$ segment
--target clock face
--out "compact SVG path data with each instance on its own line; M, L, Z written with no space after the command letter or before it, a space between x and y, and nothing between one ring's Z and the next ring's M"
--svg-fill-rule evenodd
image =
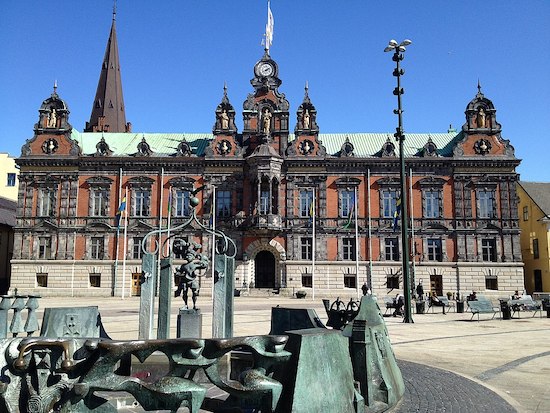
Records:
M268 63L262 63L259 67L259 73L260 75L265 77L269 76L273 74L273 66Z

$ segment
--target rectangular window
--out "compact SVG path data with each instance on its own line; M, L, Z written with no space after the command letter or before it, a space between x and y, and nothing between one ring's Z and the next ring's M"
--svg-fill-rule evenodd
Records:
M482 239L482 260L485 261L497 262L496 244L496 240L494 239Z
M386 238L385 241L385 259L389 261L399 261L399 253L398 238Z
M343 259L346 260L355 260L356 258L355 248L356 244L354 238L343 238L342 241L343 255Z
M136 190L134 193L134 201L133 216L139 216L144 217L149 216L150 212L150 190Z
M262 214L268 214L269 212L269 191L263 190L262 190L260 194L260 209L259 213Z
M38 259L50 259L51 257L51 238L49 237L39 237L39 244Z
M347 273L344 273L344 286L347 288L355 288L357 287L356 278L356 274L351 272L349 268L348 267Z
M94 288L98 288L101 287L101 274L99 273L90 273L89 276L89 283L90 287Z
M38 216L45 217L53 217L55 212L55 206L56 202L55 195L55 191L51 188L45 188L41 189L38 202Z
M175 209L174 216L179 217L188 217L191 215L190 198L190 192L187 190L176 190L175 195Z
M442 261L442 240L440 239L429 239L427 240L427 244L428 260L431 261Z
M482 190L477 192L478 200L478 218L487 219L494 218L494 211L493 213L494 206L494 202L493 191L488 191Z
M299 207L300 205L299 216L302 218L306 218L311 216L313 212L312 210L313 204L313 191L304 189L299 191Z
M133 240L133 259L141 259L143 251L142 250L143 237L134 237Z
M302 286L308 288L312 288L313 284L312 278L312 274L307 272L307 269L306 272L302 273Z
M227 217L231 216L231 191L221 190L216 193L216 204L217 216L223 217Z
M104 238L102 237L92 237L91 240L90 247L91 245L90 252L90 258L93 259L103 259L104 245Z
M485 279L485 286L487 290L498 290L498 280L496 275L487 275Z
M312 238L306 237L302 238L301 239L301 259L304 260L312 260Z
M12 187L16 185L16 174L14 173L8 173L7 176L7 185L8 187Z
M92 190L90 195L91 209L90 207L91 216L107 216L108 194L107 190L101 190Z
M381 192L382 200L382 218L394 218L394 215L397 208L397 203L398 195L397 191L393 190L385 190Z
M439 191L432 190L424 191L424 208L425 218L440 218L440 202Z
M539 244L538 239L533 239L533 257L534 259L538 259L539 257Z
M36 273L36 281L37 287L47 287L48 285L48 273Z
M400 287L399 278L399 274L388 274L387 277L386 282L388 290L389 289L399 289Z
M354 191L345 190L341 190L339 193L339 216L342 218L346 218L350 216L350 212L354 205Z
M529 208L528 206L524 206L523 209L523 219L524 221L528 221L529 217Z

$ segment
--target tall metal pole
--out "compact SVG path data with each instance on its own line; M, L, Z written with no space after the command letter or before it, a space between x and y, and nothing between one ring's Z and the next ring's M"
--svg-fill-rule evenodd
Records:
M405 47L411 43L408 39L397 45L396 41L391 41L386 51L394 49L392 60L396 62L396 68L393 73L397 80L397 85L393 93L397 96L398 108L393 112L398 115L398 126L394 135L399 144L401 200L401 227L402 249L402 261L403 283L405 303L405 311L403 323L413 323L411 303L411 295L409 265L409 250L408 227L408 209L406 179L407 178L405 166L404 153L404 144L405 136L403 130L402 109L401 96L404 92L400 83L400 77L404 74L404 70L400 68L400 62L404 57L403 52L405 51Z

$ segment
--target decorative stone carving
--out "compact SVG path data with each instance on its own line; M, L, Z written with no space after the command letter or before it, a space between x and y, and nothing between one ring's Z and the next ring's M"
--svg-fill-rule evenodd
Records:
M484 139L479 139L481 140L476 141L474 145L474 149L477 154L481 155L485 155L491 151L492 147L491 143L488 140Z
M45 141L44 142L42 146L42 151L47 154L52 154L56 152L58 148L58 144L57 140L53 138L50 138Z
M394 157L396 156L395 151L395 145L391 141L389 135L386 142L382 147L381 152L381 156L384 157Z
M300 144L300 153L303 155L308 155L312 153L314 148L314 143L307 139L304 139Z
M105 140L103 136L96 146L96 151L95 156L109 156L113 153L112 152L109 147L109 146Z
M346 136L346 140L344 143L341 147L339 154L340 157L351 157L355 156L354 151L354 145L350 142L349 137Z
M232 149L232 145L231 142L225 139L223 140L222 140L218 143L217 148L218 153L222 155L226 155L230 153Z
M137 144L138 153L137 151L136 156L150 156L153 152L150 148L149 144L146 141L145 137L143 137L141 142Z

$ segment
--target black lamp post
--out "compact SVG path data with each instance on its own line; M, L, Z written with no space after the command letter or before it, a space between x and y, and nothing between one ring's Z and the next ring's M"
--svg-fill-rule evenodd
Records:
M392 59L396 63L396 67L392 74L397 78L397 86L392 93L397 96L398 102L398 107L394 112L398 117L398 126L394 135L399 144L401 200L401 226L402 248L402 261L403 283L405 303L405 312L403 322L408 323L413 323L411 308L411 291L409 271L409 250L408 227L408 208L406 184L406 173L404 157L404 144L405 136L403 131L402 118L402 114L401 95L405 93L400 84L400 77L404 74L404 70L400 68L400 61L403 60L406 47L412 43L410 40L406 39L399 43L394 40L390 40L389 45L383 50L386 52L394 51Z

